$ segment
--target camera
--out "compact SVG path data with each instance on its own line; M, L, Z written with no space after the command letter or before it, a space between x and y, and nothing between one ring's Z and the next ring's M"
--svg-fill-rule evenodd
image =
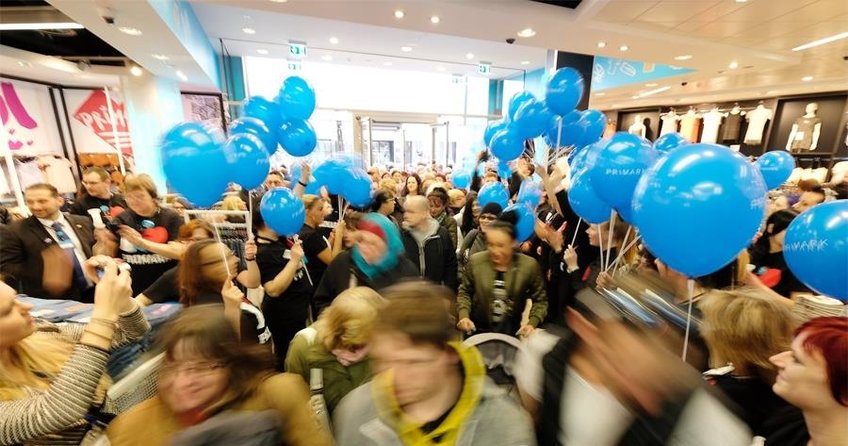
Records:
M680 85L684 87L688 85L688 82L684 81L683 83L682 81Z
M517 40L514 38L509 38L505 39L505 41L507 44L515 44L513 43Z

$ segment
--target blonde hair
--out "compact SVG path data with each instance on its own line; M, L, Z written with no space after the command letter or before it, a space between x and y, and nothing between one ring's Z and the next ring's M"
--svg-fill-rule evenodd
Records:
M0 361L0 401L18 400L26 398L29 394L25 389L30 388L42 390L48 389L51 379L58 375L72 353L75 344L63 336L59 335L58 329L51 325L44 327L10 347L10 354L11 362L16 370L23 373L10 373ZM101 400L105 396L105 392L111 385L111 380L105 372L100 380L95 396L95 400Z
M347 349L367 343L376 321L379 310L385 304L383 299L375 290L365 287L354 287L343 292L336 297L333 302L320 316L315 326L322 344L327 351L339 349Z
M239 205L247 205L240 197L235 195L230 195L232 196L228 196L222 200L221 209L223 210L240 211L244 209Z
M395 195L397 194L397 182L390 178L385 178L387 179L382 179L379 183L379 189L388 191Z
M156 186L154 182L150 176L146 174L138 174L131 177L127 177L124 184L124 188L125 192L130 192L138 190L146 191L153 199L158 199L158 194Z
M729 363L751 375L756 375L768 383L773 383L777 372L776 367L769 361L769 357L789 349L795 327L795 323L789 310L761 291L751 288L741 288L733 291L713 290L706 294L698 305L703 314L701 333L709 349L711 366L716 367L723 366Z
M309 194L303 194L302 199L304 206L307 211L313 208L319 201L323 204L324 199L320 196Z

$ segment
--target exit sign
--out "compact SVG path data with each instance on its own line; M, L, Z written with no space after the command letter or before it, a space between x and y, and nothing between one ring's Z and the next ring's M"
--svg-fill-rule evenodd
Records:
M478 64L478 73L481 74L490 74L491 72L491 64L492 63L482 62Z
M300 71L301 69L301 62L299 61L294 60L290 60L288 61L287 62L288 70L291 71Z
M307 47L306 43L290 41L289 44L289 56L301 58L302 57L306 57L307 53Z

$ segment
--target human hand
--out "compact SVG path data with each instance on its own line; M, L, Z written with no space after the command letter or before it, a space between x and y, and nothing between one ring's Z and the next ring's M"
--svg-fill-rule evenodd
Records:
M132 298L131 273L118 267L118 263L114 259L104 256L97 256L85 262L87 271L95 270L94 278L96 275L96 268L102 268L103 273L95 288L93 318L102 318L116 320L119 315L129 310L135 305Z
M562 232L547 226L545 230L546 234L546 239L549 246L554 249L555 252L561 252L564 241Z
M119 235L137 247L143 248L144 240L140 233L136 230L126 225L120 225L118 231Z
M605 271L603 271L598 274L596 281L597 287L607 289L611 289L613 286L613 279L611 275Z
M291 260L297 262L301 261L305 254L302 246L302 242L300 240L296 240L290 249L291 256Z
M117 243L118 241L114 234L109 230L105 228L98 228L93 230L93 234L96 242L105 243Z
M531 335L535 329L535 327L529 324L523 324L516 334L517 336L522 337L527 337Z
M457 324L457 328L461 331L467 334L470 334L476 330L475 324L468 318L461 318Z
M565 251L563 255L563 259L569 269L574 269L578 268L576 248L570 245Z
M244 298L244 294L239 288L234 285L231 280L226 280L223 285L221 293L225 306L239 306Z
M251 259L255 260L257 253L257 247L256 243L252 240L245 241L244 250L244 255L245 259Z
M308 184L310 179L311 179L311 167L305 162L301 163L301 168L300 181L305 184Z
M52 244L40 252L43 266L42 283L42 287L49 295L57 297L68 291L71 287L73 283L73 264L67 252L55 244Z

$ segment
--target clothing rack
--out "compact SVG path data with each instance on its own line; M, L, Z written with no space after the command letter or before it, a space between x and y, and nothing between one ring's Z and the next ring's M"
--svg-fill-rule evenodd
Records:
M249 211L205 210L185 210L183 216L186 223L191 220L192 216L199 218L210 215L243 217L246 223L216 222L209 222L216 230L216 239L227 246L238 258L242 269L246 267L245 255L244 254L246 241L252 239L252 235L250 229L252 222Z

